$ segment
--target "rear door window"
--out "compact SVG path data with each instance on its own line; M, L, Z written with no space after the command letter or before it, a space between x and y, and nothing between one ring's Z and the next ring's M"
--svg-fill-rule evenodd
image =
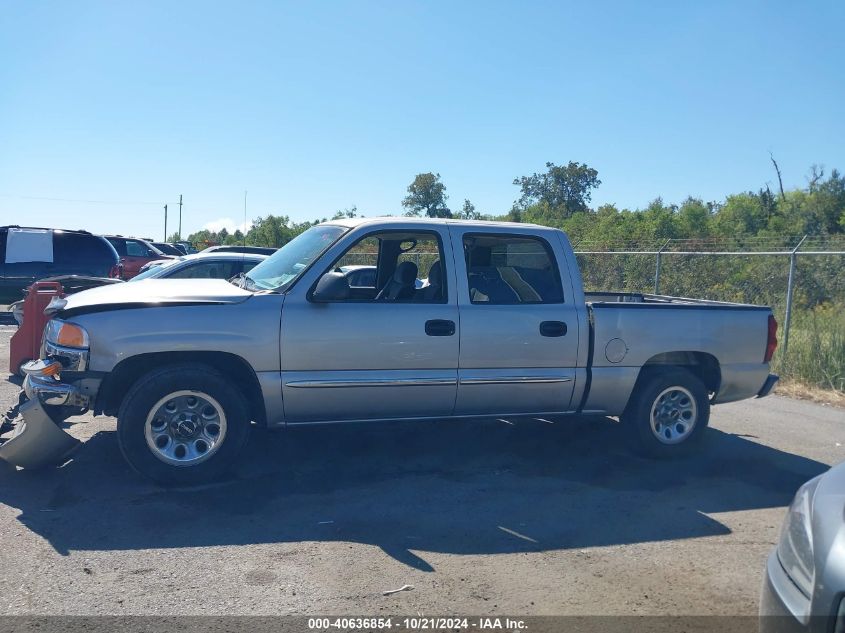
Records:
M115 249L119 256L126 256L127 254L125 240L121 238L106 238L109 242Z
M112 259L110 251L96 236L55 230L54 235L54 258L57 263L61 263L77 261L94 262L103 262Z
M564 299L557 263L550 247L544 240L535 237L490 234L466 234L463 241L468 280L470 302L478 304L562 303Z

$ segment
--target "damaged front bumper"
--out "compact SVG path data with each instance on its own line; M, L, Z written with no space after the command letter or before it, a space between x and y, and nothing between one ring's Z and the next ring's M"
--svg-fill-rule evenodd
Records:
M25 396L17 411L24 419L15 425L12 435L0 445L0 459L16 466L31 469L43 467L60 463L82 443L61 429L63 406L81 410L87 409L89 398L74 385L62 382L57 376L63 367L59 361L39 360L26 363L22 368L25 374L23 389Z

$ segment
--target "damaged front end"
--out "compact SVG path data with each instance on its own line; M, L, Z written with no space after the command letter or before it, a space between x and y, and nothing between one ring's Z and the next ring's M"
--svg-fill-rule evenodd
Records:
M78 385L61 380L61 374L84 375L88 360L87 337L78 337L71 341L78 346L68 347L62 346L50 340L50 334L56 334L54 341L61 338L63 322L54 319L48 325L42 349L42 359L24 364L22 370L25 376L19 403L6 414L4 429L13 428L12 434L7 438L0 439L0 459L20 468L34 469L62 463L81 443L63 430L61 426L67 416L81 414L89 408L90 398ZM85 331L74 324L72 333L78 334Z

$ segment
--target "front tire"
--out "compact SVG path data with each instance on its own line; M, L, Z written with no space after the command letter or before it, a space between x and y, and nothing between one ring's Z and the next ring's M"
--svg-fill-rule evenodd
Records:
M682 367L671 367L656 369L645 369L646 373L639 379L621 420L636 450L650 457L667 458L686 455L699 446L709 422L710 405L707 390L702 381L690 371Z
M165 485L186 485L210 482L224 474L233 464L248 439L250 426L248 406L241 392L222 375L211 367L195 364L185 364L159 368L141 377L128 392L121 405L118 415L117 433L120 449L128 463L139 473Z

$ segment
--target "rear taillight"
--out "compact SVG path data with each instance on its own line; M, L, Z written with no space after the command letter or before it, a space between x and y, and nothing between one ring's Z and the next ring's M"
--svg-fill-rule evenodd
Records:
M770 362L777 347L777 333L778 323L773 315L769 315L768 320L768 332L766 349L764 357L764 362Z

